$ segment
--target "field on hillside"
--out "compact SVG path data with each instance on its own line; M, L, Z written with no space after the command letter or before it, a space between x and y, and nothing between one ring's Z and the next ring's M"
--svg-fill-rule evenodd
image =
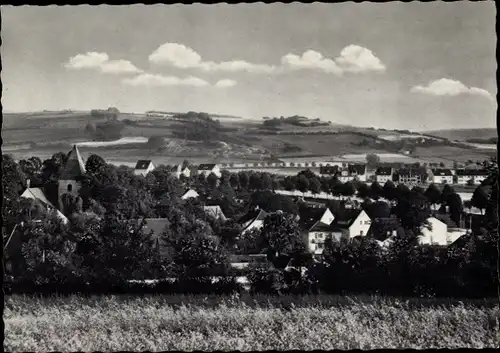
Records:
M367 298L354 300L335 296L273 298L262 296L242 298L215 296L175 296L164 295L135 297L130 296L64 297L50 297L12 296L6 298L4 315L5 331L4 349L8 351L99 351L228 350L305 350L407 348L421 349L430 348L492 348L498 346L498 307L495 301L472 305L419 299L406 302L393 299Z
M123 161L129 163L139 159L149 158L161 164L168 164L188 158L193 162L224 162L257 161L275 154L278 158L322 157L333 158L345 155L361 155L367 153L385 154L389 151L368 146L366 141L374 142L377 137L392 136L396 139L404 134L396 131L380 130L336 124L318 127L299 127L287 124L285 128L298 135L261 135L262 120L221 118L220 122L225 129L225 145L216 142L209 144L186 141L173 136L174 132L181 133L185 130L185 122L159 117L150 117L143 114L121 113L118 119L127 123L122 133L124 139L120 143L94 144L94 148L87 143L89 138L84 132L85 125L89 122L98 123L105 120L90 116L90 112L72 111L34 113L4 114L2 133L4 150L19 159L35 156L45 159L58 152L69 150L74 143L88 144L83 150L84 154L97 153L111 162ZM405 157L403 161L444 162L448 164L455 160L462 162L469 160L483 160L496 153L496 149L490 150L444 146L434 146L426 148L418 147L415 160ZM161 136L167 139L168 145L161 151L152 151L143 141L153 136ZM314 135L309 133L316 131L340 131L344 131L339 134Z
M426 131L422 133L439 137L445 138L451 141L464 141L468 139L486 139L498 136L497 129L493 128L480 128L476 129L460 129L446 130Z

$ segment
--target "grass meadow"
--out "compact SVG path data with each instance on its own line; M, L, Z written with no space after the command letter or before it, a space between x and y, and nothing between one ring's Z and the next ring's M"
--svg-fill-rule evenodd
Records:
M214 295L204 296L161 295L141 296L42 297L13 295L6 298L4 315L5 331L4 350L9 351L97 351L226 350L305 350L401 348L493 348L499 345L498 319L499 315L498 300L469 302L418 299L404 300L371 297L353 298L330 296L273 297L248 295L228 297Z

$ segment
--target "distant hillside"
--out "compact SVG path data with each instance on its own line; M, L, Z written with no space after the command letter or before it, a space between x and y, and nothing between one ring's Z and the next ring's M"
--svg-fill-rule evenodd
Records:
M493 128L478 128L476 129L454 129L444 130L424 131L425 134L445 138L451 141L464 141L472 139L489 139L498 136L497 129Z

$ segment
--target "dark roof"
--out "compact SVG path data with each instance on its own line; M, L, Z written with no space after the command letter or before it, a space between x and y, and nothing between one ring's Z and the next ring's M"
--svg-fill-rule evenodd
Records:
M434 217L435 218L442 222L446 224L448 228L452 228L457 227L457 225L451 218L449 214L435 214Z
M151 163L151 160L139 160L136 165L135 169L140 169L138 170L147 169Z
M299 215L300 219L299 222L300 227L305 230L309 230L314 224L318 222L326 211L327 209L326 208L308 207L304 207L299 210Z
M340 171L339 170L338 166L334 165L336 166L320 166L319 174L326 174L330 175L332 174L336 174Z
M388 176L392 174L392 168L390 167L378 167L375 173L377 175L385 176Z
M71 151L68 153L67 160L61 172L60 177L61 180L70 180L74 179L85 174L85 165L78 149L76 145L74 145Z
M332 226L319 221L318 221L314 223L312 227L310 227L309 232L325 232L332 231L334 228Z
M198 170L211 170L217 165L215 164L201 164L198 166Z
M453 174L450 169L431 169L432 174L436 176L452 176Z
M351 174L364 175L365 173L366 166L363 164L349 164L348 167L349 174Z
M427 172L425 168L401 168L403 169L399 169L397 174L400 175L427 175Z
M345 209L338 212L338 213L335 217L334 221L332 223L332 228L333 230L337 230L348 229L353 223L362 211L363 210L355 209Z

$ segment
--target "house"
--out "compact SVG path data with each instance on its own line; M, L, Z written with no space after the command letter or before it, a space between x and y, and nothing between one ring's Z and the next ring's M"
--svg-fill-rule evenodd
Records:
M227 221L227 219L219 205L215 205L213 206L203 206L203 208L207 215L208 215L223 222Z
M430 175L431 179L432 182L438 184L453 184L453 174L451 170L446 168L443 168L439 169L431 169Z
M335 217L329 208L324 208L304 207L299 210L299 226L301 230L302 237L309 251L314 254L321 254L323 250L325 240L329 234L329 227Z
M183 168L184 167L180 164L178 165L171 166L167 168L168 172L175 174L176 178L178 178L178 179L182 176L189 178L191 174L191 170L186 166Z
M409 184L419 184L426 183L429 177L427 170L424 168L402 168L397 171L396 175L398 183Z
M140 175L145 176L150 172L154 170L155 168L151 160L139 160L136 165L135 167L134 174L136 175Z
M387 181L392 180L393 172L393 168L389 167L380 167L376 169L375 176L376 182L382 185L386 183Z
M61 170L60 175L58 182L58 196L59 210L63 211L62 194L68 193L74 196L79 196L78 192L81 186L79 179L86 174L85 164L76 145L74 145L71 151L68 153L66 162Z
M242 234L250 231L256 229L262 229L264 222L264 220L269 213L268 213L263 210L257 208L249 212L239 219L238 222L242 228Z
M456 173L457 184L466 185L470 183L475 184L473 185L478 185L482 183L482 181L488 177L488 173L486 170L476 169L458 169L457 168Z
M340 172L339 181L343 183L356 179L363 182L366 182L366 166L363 164L350 164L346 167L348 168L343 168Z
M182 196L181 199L186 200L192 198L198 198L199 196L199 195L196 191L192 189L188 189Z
M330 209L323 206L323 208L311 207L302 207L299 211L299 225L303 228L308 229L317 222L321 222L327 224L331 224L335 217L334 216Z
M340 240L340 238L345 237L349 239L359 236L366 236L370 229L371 224L371 220L364 210L353 208L350 209L345 209L336 214L334 220L331 225L332 238L336 240Z
M420 230L421 233L418 237L418 243L421 245L448 245L448 232L446 223L434 217L431 217L427 219L430 227L422 226Z
M28 186L21 196L22 198L33 199L44 207L48 212L55 210L57 215L62 221L65 225L69 222L68 218L49 201L44 192L42 188L30 188L28 179Z
M362 164L351 164L349 165L348 166L348 170L349 174L352 178L352 180L356 179L363 182L366 182L366 165Z
M322 175L326 175L333 176L338 174L339 172L339 167L335 165L333 166L320 166L319 170L319 174Z
M215 175L219 178L221 177L221 172L219 166L216 164L200 164L197 169L198 175L203 174L207 177L211 174L213 173Z

